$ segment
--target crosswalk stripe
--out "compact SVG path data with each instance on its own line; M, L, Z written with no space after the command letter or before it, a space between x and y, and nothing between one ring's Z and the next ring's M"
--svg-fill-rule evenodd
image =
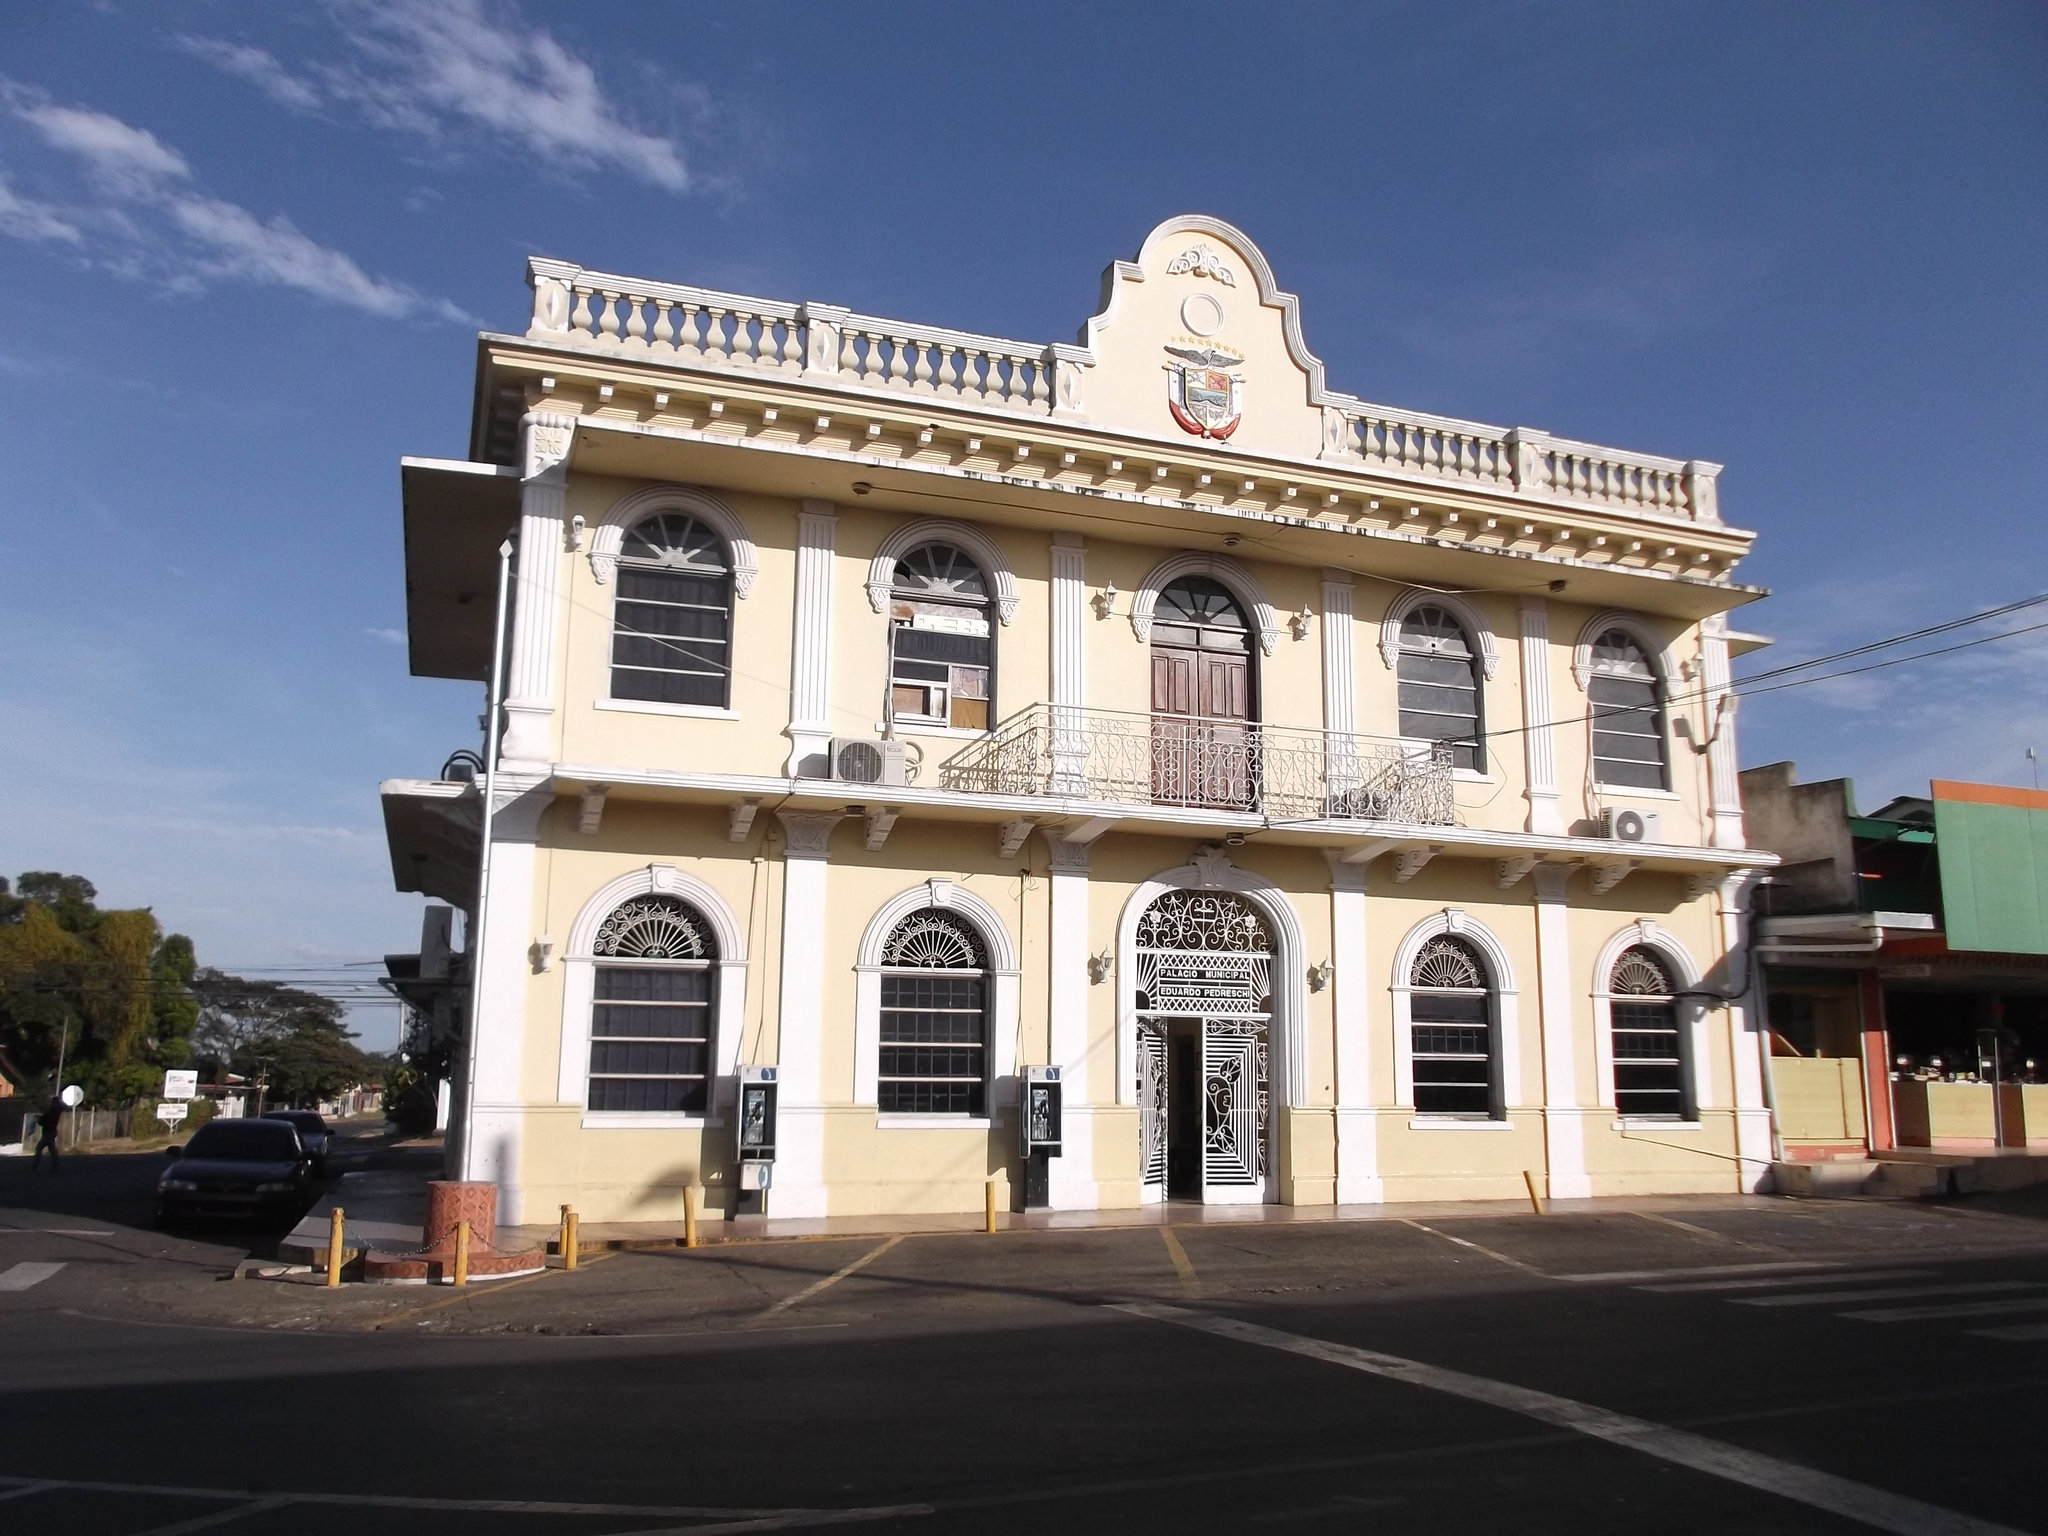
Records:
M2034 1341L2048 1339L2048 1324L2029 1324L2007 1327L1978 1330L1973 1330L1973 1336L2016 1341Z
M1982 1316L2048 1310L2048 1296L2023 1299L1853 1311L1838 1314L1856 1320L1882 1323Z
M9 1292L24 1291L56 1274L65 1266L60 1262L42 1262L26 1261L15 1264L0 1274L0 1291Z
M2043 1289L2039 1283L2027 1281L2001 1281L1944 1285L1888 1287L1863 1290L1824 1292L1804 1292L1771 1296L1730 1298L1733 1305L1765 1308L1831 1305L1846 1302L1882 1301L1949 1295L1988 1294Z
M1931 1275L1933 1271L1914 1269L1895 1270L1833 1275L1804 1274L1637 1286L1636 1290L1657 1294L1714 1293L1766 1289L1791 1285L1841 1285L1920 1278Z

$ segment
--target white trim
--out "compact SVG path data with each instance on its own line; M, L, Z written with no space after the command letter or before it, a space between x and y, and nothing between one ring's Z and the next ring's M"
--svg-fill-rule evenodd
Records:
M1637 798L1660 801L1679 802L1684 798L1676 791L1652 789L1638 786L1611 785L1595 779L1591 787L1603 798L1624 800Z
M631 1130L700 1130L721 1125L722 1121L714 1120L705 1114L682 1112L651 1112L591 1111L585 1110L580 1119L580 1129Z
M1417 1115L1407 1122L1409 1130L1428 1131L1508 1131L1515 1129L1514 1122L1506 1118L1471 1119L1446 1116L1427 1116Z
M1534 834L1562 835L1565 828L1558 809L1559 795L1555 763L1550 647L1547 600L1539 596L1523 596L1520 602L1519 656L1522 691L1522 710L1525 746L1525 797L1529 806L1525 829Z
M877 1114L876 1129L888 1131L921 1131L988 1132L994 1123L988 1116L957 1116L937 1114L926 1116L910 1114Z
M1625 951L1639 945L1653 950L1671 966L1680 990L1697 986L1702 973L1686 946L1663 926L1641 918L1612 934L1596 956L1591 976L1591 990L1596 1061L1596 1104L1611 1110L1615 1104L1611 1005L1616 995L1610 990L1613 968ZM1677 1003L1677 1020L1684 1034L1686 1086L1695 1116L1691 1121L1630 1123L1697 1124L1699 1115L1712 1104L1712 1076L1707 1011L1697 998L1680 998Z
M833 732L829 703L836 513L831 502L805 499L798 517L791 651L790 720L787 730L792 746L784 770L793 780L818 770L814 776L827 777L830 770L825 758Z
M1324 730L1347 736L1356 729L1356 694L1354 656L1355 627L1354 588L1348 572L1325 569L1321 582L1322 613L1321 638Z
M1130 623L1139 642L1149 643L1154 611L1160 591L1171 581L1187 576L1208 576L1226 587L1250 612L1263 654L1273 655L1282 626L1277 611L1256 576L1243 563L1227 555L1184 551L1166 557L1152 568L1131 594Z
M723 501L705 489L677 483L649 485L623 496L610 507L591 532L588 557L593 577L600 585L608 583L616 567L626 530L649 514L673 508L697 517L714 530L727 546L735 599L745 599L752 590L759 568L758 552L742 521Z
M748 978L744 931L720 894L697 876L671 865L655 863L628 871L607 883L586 900L572 925L562 960L564 978L556 1097L557 1103L586 1105L591 1023L597 961L593 948L602 922L624 901L646 894L672 895L690 905L710 923L718 949L711 1079L707 1083L707 1112L718 1103L722 1080L736 1074ZM661 1124L681 1123L663 1116ZM702 1124L703 1116L685 1116Z
M868 598L877 615L887 611L897 563L914 548L927 543L957 544L977 562L991 583L991 596L999 621L1008 627L1019 605L1020 592L1016 578L1001 548L983 533L969 525L952 520L927 518L901 525L884 538L871 560L865 585Z
M1425 606L1439 606L1453 614L1470 633L1478 652L1483 678L1490 681L1495 677L1499 663L1498 643L1492 627L1480 610L1462 597L1425 588L1410 587L1395 597L1381 620L1379 648L1385 666L1390 670L1396 668L1401 646L1401 626L1416 609Z
M1506 949L1490 930L1460 909L1449 909L1429 915L1412 927L1397 946L1391 969L1394 1064L1394 1104L1412 1110L1414 1102L1411 981L1414 959L1425 942L1440 935L1452 935L1471 942L1489 966L1493 986L1494 1024L1499 1051L1503 1124L1508 1112L1524 1106L1520 1058L1518 991Z
M653 701L624 700L607 698L594 700L592 707L596 710L698 719L737 720L741 718L739 712L730 708L694 705L670 704Z
M1369 1023L1369 933L1366 866L1345 864L1337 850L1325 850L1331 877L1332 1022L1334 1033L1337 1204L1381 1203L1385 1187L1380 1174L1370 1066L1372 1044Z
M1592 646L1601 634L1617 627L1630 635L1642 646L1662 686L1662 703L1667 713L1672 699L1678 692L1679 671L1671 643L1664 639L1646 616L1618 610L1607 610L1594 615L1582 627L1574 647L1572 673L1582 692L1587 690L1593 673Z
M1680 1120L1649 1118L1618 1119L1612 1122L1612 1129L1619 1132L1644 1131L1669 1131L1698 1132L1704 1130L1704 1121L1700 1119Z
M991 985L986 1093L989 1106L1006 1101L1015 1072L1021 974L1016 944L997 910L983 898L947 879L930 879L896 894L878 908L863 933L856 960L852 1103L873 1108L878 1102L882 953L895 927L912 913L930 908L942 908L966 918L980 934L989 950Z
M1277 1189L1281 1111L1307 1103L1306 1026L1306 945L1300 921L1285 890L1268 878L1233 865L1221 854L1161 872L1138 885L1127 898L1119 915L1117 937L1116 1105L1136 1105L1136 932L1144 912L1161 896L1175 890L1224 890L1247 898L1267 918L1275 947L1273 961L1274 1010L1269 1017L1270 1103L1268 1170L1263 1199L1272 1200Z

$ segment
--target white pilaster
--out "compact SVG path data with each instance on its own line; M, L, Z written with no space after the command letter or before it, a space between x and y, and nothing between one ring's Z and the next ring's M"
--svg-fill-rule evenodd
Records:
M1592 1193L1584 1162L1582 1108L1577 1102L1575 1073L1573 988L1570 971L1567 892L1571 866L1539 864L1532 873L1536 896L1535 915L1539 973L1539 1022L1543 1059L1546 1154L1549 1170L1549 1192L1552 1198L1586 1198Z
M481 940L483 965L474 982L478 989L473 1048L466 1055L474 1070L467 1093L458 1096L469 1105L469 1123L450 1128L463 1152L455 1177L499 1185L498 1221L509 1226L521 1222L520 1146L525 1112L521 1085L530 963L539 820L550 797L541 789L507 795L502 789L493 819L489 885L483 929L468 940L473 959Z
M1049 1057L1061 1070L1063 1093L1062 1155L1051 1163L1049 1198L1053 1209L1095 1209L1100 1201L1093 1160L1093 1104L1089 1076L1090 977L1088 970L1089 899L1088 845L1064 842L1055 831L1046 831L1050 916L1048 949Z
M785 772L797 777L826 777L830 771L824 760L833 734L829 708L832 590L836 512L829 501L805 499L799 514L792 646L791 717L787 732L792 744Z
M1368 999L1371 980L1366 920L1367 866L1343 862L1340 850L1325 850L1331 872L1334 977L1332 981L1335 1036L1336 1200L1339 1205L1383 1202L1385 1188L1377 1167L1377 1115L1371 1092ZM1324 586L1327 616L1329 586ZM1344 587L1347 606L1350 587Z
M1328 732L1349 734L1355 731L1354 621L1353 588L1348 572L1324 569L1321 583L1322 615L1321 638L1324 727Z
M1736 736L1736 699L1731 690L1731 676L1725 615L1712 615L1701 626L1701 658L1705 706L1713 846L1727 848L1746 848L1738 775Z
M1084 636L1087 595L1084 546L1079 534L1055 533L1050 553L1050 701L1053 706L1053 789L1054 793L1086 794L1086 746L1081 717L1074 711L1085 704ZM1072 1089L1068 1088L1065 1102L1073 1102ZM1085 881L1085 849L1082 867Z
M1753 1193L1761 1187L1771 1166L1772 1146L1770 1115L1764 1081L1768 1040L1760 1025L1762 1010L1755 993L1754 958L1749 948L1747 901L1758 877L1754 871L1733 875L1717 888L1722 946L1729 978L1742 977L1748 985L1744 995L1725 1007L1731 1055L1741 1189Z
M564 505L568 460L575 429L574 417L533 411L523 418L523 480L510 630L503 733L499 747L501 764L514 773L544 772L553 757L554 652L560 619L560 573L565 556Z
M778 1152L767 1209L778 1216L817 1217L828 1213L824 1173L822 1079L824 976L818 938L826 928L829 836L839 816L777 812L786 837L780 962L779 1015L776 1061L778 1068Z
M1523 596L1520 607L1520 657L1525 754L1526 798L1529 806L1525 828L1531 833L1561 835L1565 830L1559 808L1553 734L1555 729L1550 683L1551 662L1546 601L1541 597Z

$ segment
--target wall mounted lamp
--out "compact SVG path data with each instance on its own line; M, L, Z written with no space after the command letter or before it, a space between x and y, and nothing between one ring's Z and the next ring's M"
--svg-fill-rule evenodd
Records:
M1309 969L1308 974L1309 989L1313 992L1321 992L1329 986L1334 976L1334 965L1331 960L1327 960Z
M1110 949L1106 948L1100 952L1087 957L1087 965L1091 984L1100 984L1107 980L1114 970L1114 955Z
M1119 594L1112 580L1092 596L1091 601L1098 619L1108 619L1113 615L1115 600Z

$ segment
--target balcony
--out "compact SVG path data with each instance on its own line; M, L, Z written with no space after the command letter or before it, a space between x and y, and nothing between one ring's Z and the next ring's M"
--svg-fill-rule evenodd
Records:
M1039 704L1002 721L991 735L939 765L940 788L989 795L1059 797L1138 806L1168 806L1261 814L1272 821L1349 821L1446 827L1456 825L1452 760L1447 746L1423 747L1404 741L1273 725Z

